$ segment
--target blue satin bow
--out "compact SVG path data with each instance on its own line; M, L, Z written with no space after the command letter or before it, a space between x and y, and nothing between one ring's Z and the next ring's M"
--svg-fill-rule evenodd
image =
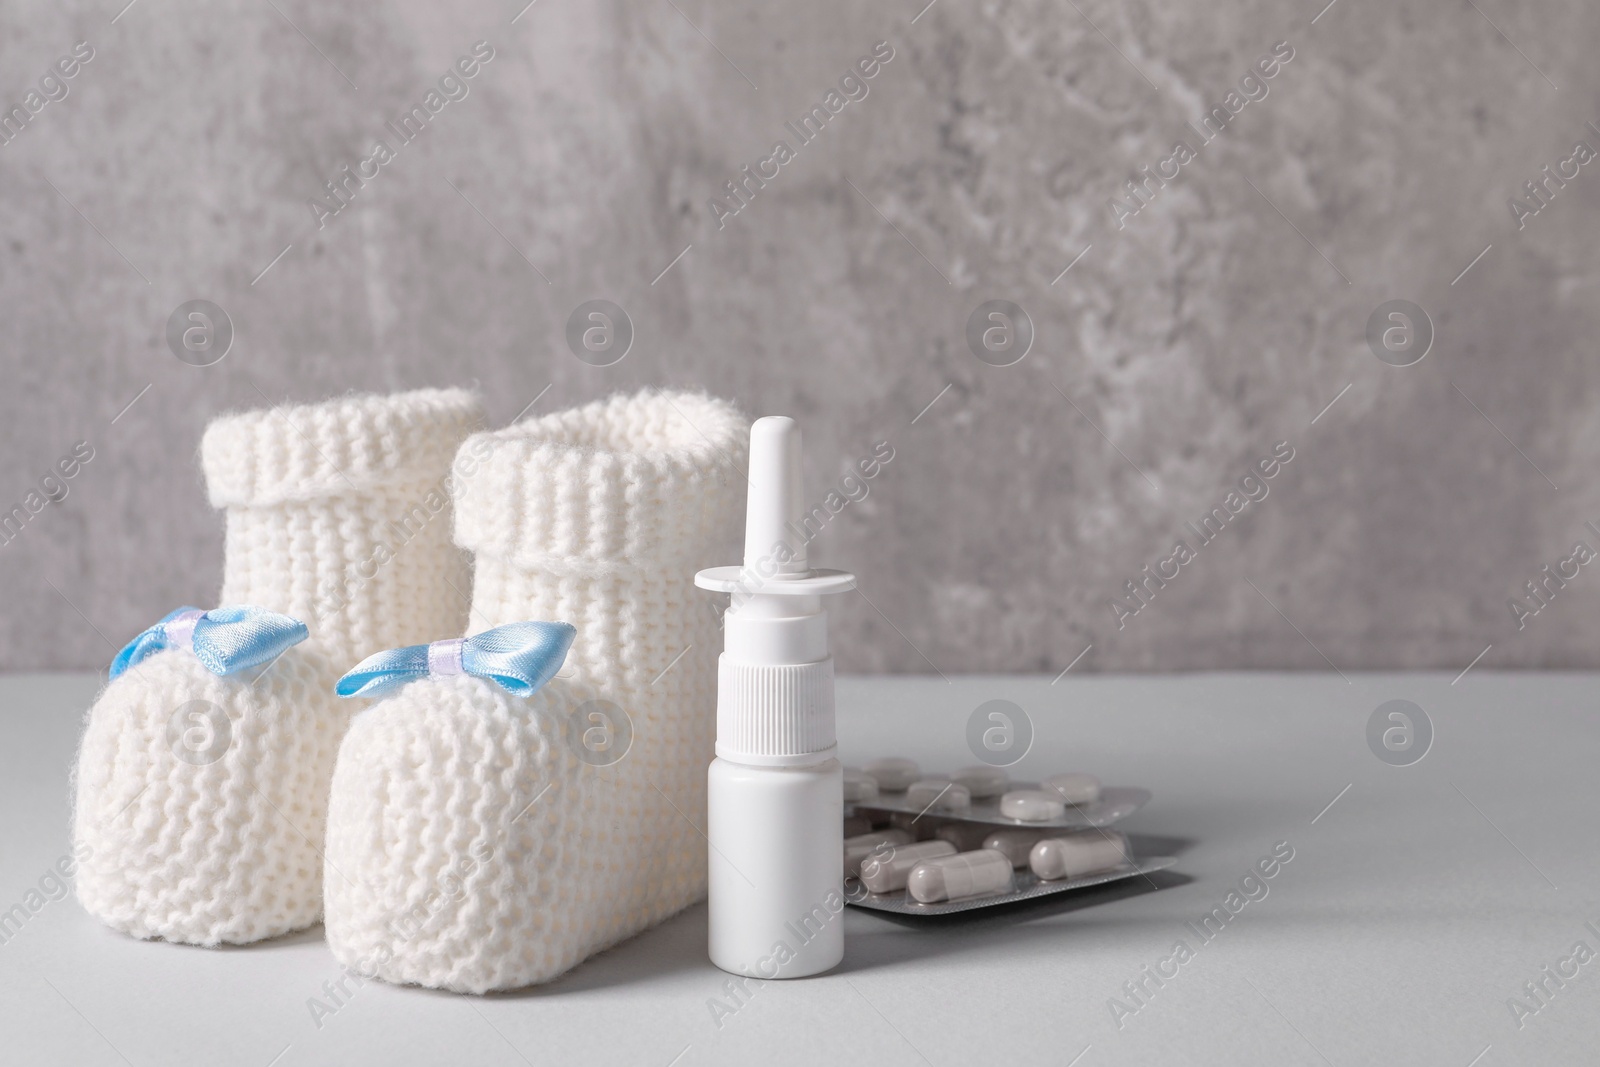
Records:
M364 660L340 679L335 690L340 697L375 697L422 677L467 674L491 680L515 695L529 696L557 674L576 636L576 629L568 623L530 621L503 625L466 638L441 641L380 652Z
M205 611L191 607L177 609L138 635L119 652L110 667L109 676L113 680L151 655L169 648L188 648L211 673L224 677L268 662L308 637L308 629L304 623L289 616L250 606L232 606Z

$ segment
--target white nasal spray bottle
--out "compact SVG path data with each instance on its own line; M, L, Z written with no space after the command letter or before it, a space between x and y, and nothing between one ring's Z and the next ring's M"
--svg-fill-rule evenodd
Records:
M694 579L701 588L733 594L724 619L725 647L719 661L716 757L708 771L709 956L722 970L764 979L805 977L836 967L843 955L842 774L836 755L833 664L821 596L854 588L852 573L808 569L801 480L802 432L792 417L764 417L752 424L744 565L702 569Z

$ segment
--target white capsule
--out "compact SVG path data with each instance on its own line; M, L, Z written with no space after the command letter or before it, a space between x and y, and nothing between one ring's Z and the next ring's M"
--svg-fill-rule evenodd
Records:
M1042 784L1044 790L1055 793L1064 803L1072 805L1081 805L1094 803L1100 797L1101 783L1097 777L1084 773L1060 773L1045 778Z
M1128 849L1125 837L1119 832L1092 830L1047 838L1037 842L1029 854L1029 866L1036 876L1045 880L1057 880L1077 877L1121 867L1127 860Z
M972 851L984 846L985 838L991 834L992 826L983 823L951 822L938 827L935 831L934 838L952 843L958 852ZM1024 865L1027 860L1024 854ZM1035 834L1034 839L1039 835Z
M872 823L865 815L852 814L843 819L843 833L846 838L868 833L872 830Z
M901 792L922 775L917 762L909 759L893 757L886 757L869 762L864 766L865 773L874 778L880 790L886 792Z
M847 877L858 876L861 863L874 849L908 844L911 840L911 835L900 829L889 829L852 836L845 839L843 845L844 872Z
M975 851L923 861L912 870L907 881L907 890L916 902L929 903L1009 892L1013 884L1012 867L1008 858L1000 852L983 849Z
M1000 852L1008 857L1015 869L1022 869L1028 867L1030 853L1033 847L1042 837L1044 831L1025 829L1003 829L989 834L981 841L981 847Z
M885 893L905 889L910 872L920 863L933 858L955 855L957 851L954 845L942 840L931 840L918 843L886 847L869 855L861 864L861 880L868 890L875 893Z
M874 777L860 770L846 767L843 772L843 798L846 803L869 802L877 799L879 792L879 785Z
M906 802L922 811L947 812L963 812L971 807L971 795L967 787L944 777L921 778L909 786L906 792Z
M986 765L974 765L959 769L952 777L957 782L967 787L972 798L977 799L985 799L998 796L1006 790L1010 780L1004 769Z
M1003 795L1000 802L1000 811L1003 816L1023 821L1038 822L1059 818L1065 814L1065 805L1060 796L1052 791L1034 790L1015 790Z

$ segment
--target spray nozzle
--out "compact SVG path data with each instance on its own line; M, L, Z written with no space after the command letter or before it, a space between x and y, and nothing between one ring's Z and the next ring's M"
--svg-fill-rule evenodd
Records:
M756 420L751 429L749 456L749 476L743 560L745 570L778 568L772 577L781 579L808 575L805 539L793 537L792 530L803 520L802 467L802 435L798 423L788 416L769 416Z
M699 572L694 580L699 587L734 594L737 601L767 594L791 596L841 592L854 587L855 577L847 572L809 568L802 476L802 434L797 420L786 416L768 416L756 420L751 429L743 567L714 567Z

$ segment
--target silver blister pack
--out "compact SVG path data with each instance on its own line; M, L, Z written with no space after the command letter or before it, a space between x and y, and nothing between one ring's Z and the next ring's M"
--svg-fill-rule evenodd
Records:
M882 792L873 800L854 802L853 810L870 818L876 815L908 815L919 821L926 819L939 823L954 820L1009 828L1078 830L1109 826L1131 815L1151 799L1151 791L1142 788L1109 786L1101 789L1099 799L1084 805L1066 805L1063 815L1050 819L1026 821L1001 815L999 798L973 799L960 813L930 809L928 805L911 803L904 792ZM1008 788L1012 790L1037 790L1042 788L1038 783L1014 782Z
M915 916L938 916L1007 904L1097 886L1144 875L1170 867L1177 862L1175 856L1138 857L1118 868L1067 879L1042 880L1025 869L1014 872L1014 886L1009 892L934 903L921 903L910 899L904 891L878 894L869 892L858 878L847 878L845 885L845 902L866 909Z

